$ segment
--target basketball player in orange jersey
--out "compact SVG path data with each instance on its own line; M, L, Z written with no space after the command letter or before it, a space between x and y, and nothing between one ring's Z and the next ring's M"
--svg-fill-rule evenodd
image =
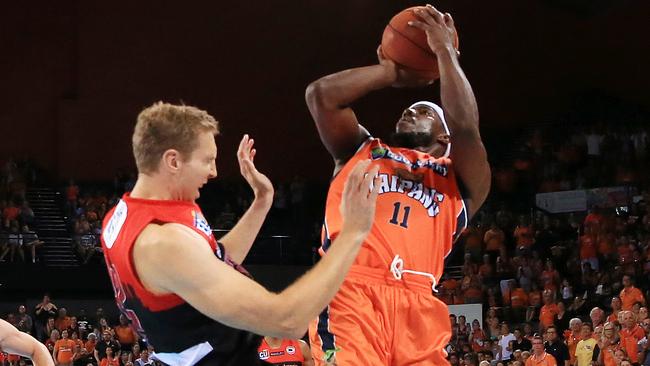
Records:
M393 144L388 144L371 136L359 123L350 104L372 91L391 86L427 84L432 82L418 80L379 54L380 64L347 70L321 78L307 87L306 100L323 143L335 160L334 176L328 193L321 252L327 259L338 244L332 243L341 233L341 218L336 208L346 198L342 196L343 183L358 160L370 159L379 166L380 189L373 227L338 294L324 311L310 325L310 340L316 364L322 364L333 352L338 366L359 365L448 365L444 348L451 336L447 306L433 295L443 272L444 260L451 250L452 244L484 201L489 191L491 176L485 150L479 133L477 104L471 87L458 62L458 55L452 44L456 31L451 16L442 14L430 5L425 10L416 12L421 20L410 24L425 31L432 52L437 56L440 75L442 108L430 102L418 102L407 108L398 120Z
M314 362L311 353L310 349L306 342L302 340L296 340L284 339L267 336L263 338L258 350L259 358L263 361L265 365L284 366L314 366Z
M6 352L10 354L14 354L30 358L35 366L54 366L52 355L48 351L44 344L35 339L28 334L21 332L11 324L1 319L0 320L0 352Z
M115 207L107 214L103 224L102 244L118 307L131 321L132 326L157 350L151 357L171 366L212 365L256 365L260 363L257 351L261 338L253 333L293 339L303 336L310 320L318 315L336 293L372 224L377 192L375 178L378 168L370 168L370 160L357 163L346 183L341 210L345 223L337 242L336 254L322 261L309 272L279 294L271 293L249 278L246 271L239 265L245 258L271 206L273 191L270 181L256 169L253 160L256 153L252 140L244 135L237 154L241 172L253 190L256 198L233 230L217 241L195 201L199 196L199 190L208 180L217 177L216 165L217 149L214 137L218 132L217 122L206 112L193 107L158 103L140 112L133 136L133 149L139 174L133 191L125 194Z

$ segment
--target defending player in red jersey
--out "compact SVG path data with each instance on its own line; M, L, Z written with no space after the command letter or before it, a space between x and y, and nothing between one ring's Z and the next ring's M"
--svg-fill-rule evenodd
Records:
M337 242L337 255L322 261L309 272L279 294L271 293L250 279L239 264L244 260L271 206L273 191L270 181L255 168L253 142L247 135L241 141L238 152L241 173L250 185L255 195L254 201L235 227L217 242L200 209L195 203L201 186L217 175L216 162L217 150L214 137L218 132L217 122L206 112L193 107L158 103L140 112L133 136L133 149L139 173L137 182L132 192L126 194L105 217L102 244L118 307L130 319L133 327L157 350L152 357L168 365L257 365L260 361L256 350L262 338L253 333L293 339L303 336L311 319L317 315L336 293L370 228L378 189L370 190L378 168L370 168L370 160L359 163L349 177L344 193L346 200L340 207L345 223Z
M330 304L310 326L310 339L316 364L324 364L323 358L334 353L337 365L448 365L444 348L451 335L447 306L432 295L443 271L444 261L455 240L484 201L489 191L491 176L485 150L479 134L477 104L470 85L461 69L453 42L456 33L451 16L428 6L416 13L421 20L410 24L426 32L429 48L437 56L440 73L442 108L430 102L418 102L405 109L396 126L396 132L390 144L372 137L358 122L354 111L348 106L371 91L391 86L417 86L432 82L418 80L379 53L379 65L350 69L324 77L312 83L307 89L306 100L323 143L335 160L334 176L327 197L322 250L325 259L331 255L341 228L341 218L335 207L342 201L342 185L357 160L370 159L379 166L379 194L374 224L340 291Z

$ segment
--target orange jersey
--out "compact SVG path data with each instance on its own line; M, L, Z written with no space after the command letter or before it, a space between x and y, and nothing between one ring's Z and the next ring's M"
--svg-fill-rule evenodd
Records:
M451 250L453 242L467 226L468 212L462 199L451 159L447 158L435 158L427 154L411 149L390 147L377 139L371 138L365 142L331 182L327 199L321 253L325 252L340 232L342 224L342 218L339 209L345 182L350 172L359 160L370 159L379 167L379 192L373 226L355 262L356 265L387 270L397 255L403 259L404 268L431 273L438 281L443 273L444 259Z

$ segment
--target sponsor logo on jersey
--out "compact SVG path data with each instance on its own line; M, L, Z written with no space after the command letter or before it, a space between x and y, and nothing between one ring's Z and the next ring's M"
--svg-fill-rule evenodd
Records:
M212 236L212 231L207 221L200 212L194 211L193 209L192 213L193 219L193 225L199 230L209 237Z
M287 354L291 355L295 354L296 350L295 347L291 346L287 346L286 349Z
M448 168L446 165L433 161L432 159L411 161L401 154L394 152L387 148L382 146L374 147L370 152L371 158L372 160L385 159L389 159L408 166L413 170L424 168L430 169L440 176L447 177L448 173Z
M109 250L113 246L127 217L128 209L126 202L122 200L120 200L115 209L113 213L102 234L106 246Z
M259 351L259 356L260 360L265 360L269 358L269 352L268 350L264 350L260 352Z

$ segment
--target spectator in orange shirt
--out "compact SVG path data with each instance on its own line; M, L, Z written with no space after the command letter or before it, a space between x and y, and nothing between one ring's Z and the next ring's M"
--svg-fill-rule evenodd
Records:
M534 235L534 230L528 219L524 214L519 217L519 223L514 232L514 236L516 244L516 251L517 255L526 254L528 252L535 242Z
M621 310L621 299L617 296L613 296L610 304L612 309L612 313L607 317L607 321L609 322L613 322L618 320L618 314Z
M89 352L91 355L94 354L95 347L97 343L97 337L95 333L88 333L88 338L84 346L87 352Z
M525 361L525 366L557 366L557 363L554 357L546 352L544 347L544 343L541 337L537 336L532 339L532 348L533 352L531 356Z
M540 280L542 284L544 290L549 290L553 292L557 291L560 283L560 279L559 272L555 269L552 261L549 258L545 263L545 268L540 276Z
M523 288L516 286L516 281L512 280L509 284L510 288L510 303L514 317L516 321L520 321L523 319L526 309L528 305L528 296L526 292Z
M592 233L591 229L588 225L585 229L585 233L580 238L580 253L581 267L586 263L590 263L592 269L596 271L599 269L599 264L597 256L597 242L595 237Z
M543 294L543 298L544 306L541 308L539 316L540 324L540 329L545 330L546 328L554 323L555 316L559 313L558 309L553 299L553 294L550 290L545 290Z
M624 287L621 291L619 296L622 303L622 310L632 310L633 305L637 302L639 302L643 305L647 304L645 300L641 291L637 288L633 286L631 276L627 275L623 275L623 285Z
M621 345L626 351L631 362L634 363L638 363L638 341L645 337L645 331L638 325L636 317L632 311L623 311L623 318L621 323L624 328L620 330Z
M72 321L70 317L68 316L67 315L67 310L63 307L59 309L58 316L55 320L55 326L61 333L63 330L67 330L70 326Z
M115 356L113 351L111 347L107 347L109 348L106 348L106 355L100 362L99 366L120 366L120 362L119 357Z
M542 306L542 295L536 282L532 282L532 288L530 292L529 294L528 292L529 305L532 307L538 308Z
M484 350L485 340L486 342L487 337L485 333L481 328L479 321L475 318L472 323L472 332L470 333L469 340L471 344L472 349L474 352L478 352Z
M571 365L574 365L576 361L575 351L578 343L581 339L581 332L582 322L580 318L572 318L569 323L569 330L564 332L564 338L569 350L570 361L569 361Z
M493 259L497 256L505 257L507 253L506 254L505 241L505 235L502 229L498 226L496 222L492 222L488 231L484 235L483 241L485 244L485 250Z
M114 328L116 337L121 346L121 350L124 352L130 352L133 346L138 340L138 335L129 324L128 320L124 314L120 314L119 319L120 324Z
M61 335L62 339L56 341L54 348L53 355L53 359L56 360L56 365L61 366L72 366L74 348L76 343L72 340L68 338L68 334L67 330L62 330Z

